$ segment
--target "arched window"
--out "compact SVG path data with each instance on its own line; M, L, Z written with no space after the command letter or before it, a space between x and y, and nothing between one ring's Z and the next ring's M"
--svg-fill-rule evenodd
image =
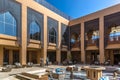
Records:
M53 28L49 30L49 42L54 43L56 43L56 32L54 28Z
M16 27L16 21L14 17L12 16L10 12L6 12L4 13L0 13L0 33L3 34L14 36L16 36L16 32L17 28L16 30L17 25Z
M40 31L40 27L37 23L37 21L36 23L35 21L31 23L30 26L30 39L36 40L40 40L40 36L41 38L40 33L41 35Z

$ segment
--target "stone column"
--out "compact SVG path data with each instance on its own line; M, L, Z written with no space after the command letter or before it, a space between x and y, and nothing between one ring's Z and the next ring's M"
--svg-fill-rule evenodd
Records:
M22 4L21 9L21 43L20 56L20 62L22 65L26 65L26 60L27 46L27 6L24 4Z
M9 50L9 64L11 64L12 66L13 62L13 51L11 50Z
M104 16L100 17L99 22L99 31L100 35L99 42L99 47L100 59L100 63L102 63L103 64L105 60L104 52L105 54L104 47L104 17L102 17Z
M84 43L85 37L83 36L85 36L84 32L85 34L84 29L84 22L82 22L81 25L81 62L85 63L85 44Z
M4 52L3 54L4 51L2 46L0 46L0 64L2 67L3 63L3 58Z
M44 21L43 34L43 40L42 44L43 44L41 51L41 58L45 59L44 60L44 63L46 63L47 53L47 35L48 37L47 28L47 15L44 14Z
M61 62L61 52L62 51L58 50L56 52L56 60L58 63L59 65Z
M68 51L67 54L67 60L71 60L71 51Z
M40 57L41 51L39 51L41 50L37 51L37 64L40 64Z
M58 63L61 63L61 23L59 21L58 30L58 42L56 54L56 59Z

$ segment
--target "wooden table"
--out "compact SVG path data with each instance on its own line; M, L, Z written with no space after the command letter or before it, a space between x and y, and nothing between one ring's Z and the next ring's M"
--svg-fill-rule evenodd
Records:
M86 70L87 78L91 80L99 80L102 76L102 70L106 70L105 69L104 67L85 67L84 69Z
M54 73L53 74L53 78L60 80L64 80L65 76L65 73L60 74Z

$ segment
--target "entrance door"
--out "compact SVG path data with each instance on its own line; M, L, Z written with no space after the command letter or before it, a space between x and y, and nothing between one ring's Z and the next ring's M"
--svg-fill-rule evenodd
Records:
M65 61L67 58L67 52L63 52L62 50L61 55L61 62Z
M48 51L47 56L50 62L55 63L56 61L56 52L49 52Z
M3 65L5 65L9 64L9 50L4 49L4 54L3 58L4 56Z
M19 51L15 51L14 49L13 54L13 64L16 64L14 63L19 62Z
M74 64L82 62L81 61L81 56L80 51L72 51L71 53L72 57L72 61Z
M117 65L118 65L118 64L120 61L120 54L114 54L114 64Z

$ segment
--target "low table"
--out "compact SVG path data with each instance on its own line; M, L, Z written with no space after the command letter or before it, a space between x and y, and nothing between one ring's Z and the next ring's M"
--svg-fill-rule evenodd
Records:
M53 75L53 78L60 80L64 80L65 76L65 73L60 74L56 73L51 74Z
M102 70L106 70L105 69L104 67L86 67L85 70L86 70L87 78L91 80L99 80L102 76Z

